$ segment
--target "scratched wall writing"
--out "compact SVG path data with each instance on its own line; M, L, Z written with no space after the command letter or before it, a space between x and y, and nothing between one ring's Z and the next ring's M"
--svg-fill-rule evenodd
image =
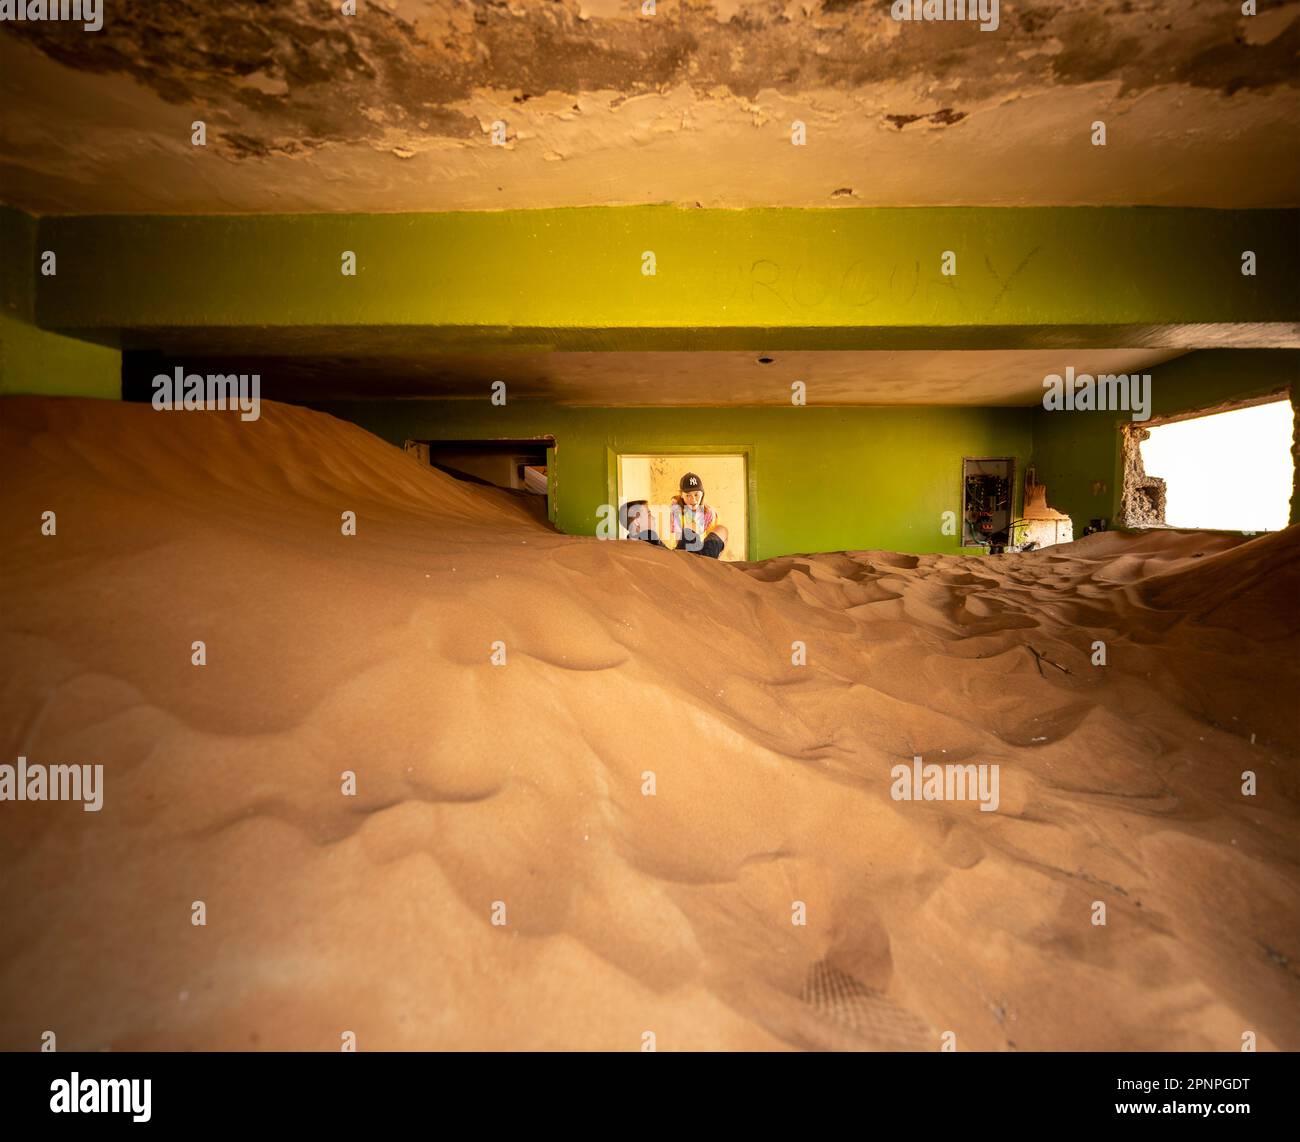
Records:
M886 263L857 258L847 264L831 265L824 262L783 262L773 258L756 258L746 264L721 265L713 270L712 294L717 302L768 306L776 304L789 313L809 313L817 311L891 309L915 304L918 318L933 317L936 310L956 310L970 318L986 318L994 314L1041 249L1035 246L1017 260L985 254L967 259L967 277L940 275L937 251L932 268L924 268L919 259Z

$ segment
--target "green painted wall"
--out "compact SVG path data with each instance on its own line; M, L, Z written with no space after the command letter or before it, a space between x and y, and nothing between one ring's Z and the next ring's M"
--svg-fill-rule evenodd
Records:
M40 329L34 323L36 277L39 273L38 221L21 212L0 206L0 332L0 395L26 393L116 398L120 396L121 353L114 349Z
M38 316L42 327L66 330L187 330L242 339L260 351L364 344L362 332L390 332L389 349L444 344L471 351L478 345L535 345L591 349L679 348L1011 347L1069 338L1076 345L1138 344L1122 331L1199 323L1291 323L1300 279L1300 212L1137 208L683 209L667 205L444 214L193 217L127 216L41 218L40 242L60 255L59 277L39 280ZM1241 276L1241 251L1258 254L1258 277ZM340 255L349 249L357 255L357 276L342 275ZM957 254L956 277L939 272L945 249ZM656 255L656 275L641 272L646 250Z
M1199 324L1252 323L1265 343L1293 328L1300 277L1300 211L1230 211L1134 208L703 210L643 206L419 215L208 217L103 216L34 218L1 209L0 391L119 395L118 350L52 331L148 349L192 345L213 352L410 354L438 344L466 352L503 345L599 349L688 348L1011 347L1040 344L1162 344L1169 332ZM752 450L753 555L861 547L959 551L939 529L943 511L960 511L960 460L963 455L1009 455L1035 461L1053 504L1071 513L1079 529L1094 515L1116 516L1120 455L1116 419L1105 414L957 408L599 410L542 405L406 401L358 403L337 410L392 440L549 434L557 437L558 523L566 532L590 534L609 491L610 452L714 446ZM1237 351L1188 357L1155 370L1156 416L1280 388L1294 380L1296 353ZM58 276L39 276L38 251L58 253ZM1241 251L1258 254L1258 277L1240 275ZM357 277L339 273L343 250L357 252ZM939 273L943 250L957 252L957 277ZM642 274L644 251L655 253L657 274Z
M1034 460L1039 480L1047 485L1050 505L1071 515L1077 536L1092 518L1104 517L1117 527L1123 478L1121 425L1131 420L1127 412L1049 411L1039 407L1033 411ZM1150 370L1152 420L1290 389L1294 401L1300 377L1300 350L1211 350L1185 355ZM1292 499L1292 522L1300 521L1300 484Z
M477 439L555 436L558 527L569 534L596 534L599 506L612 500L610 453L672 451L684 448L750 449L751 512L750 557L761 559L783 554L869 548L914 552L960 552L959 537L942 534L943 512L961 513L961 463L963 456L1014 456L1021 474L1031 452L1031 409L890 408L586 409L522 401L495 408L487 401L402 401L332 403L315 407L357 423L399 446L406 439Z

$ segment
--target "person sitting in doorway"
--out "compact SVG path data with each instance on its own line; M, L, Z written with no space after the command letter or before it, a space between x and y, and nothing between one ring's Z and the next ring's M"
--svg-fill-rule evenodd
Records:
M665 545L653 528L653 520L647 500L636 500L623 504L619 513L620 522L627 533L627 538L649 543L654 546L664 547Z
M727 529L720 524L717 512L704 503L704 490L702 482L696 474L688 472L681 479L679 484L680 494L673 499L670 517L670 533L675 540L677 549L684 550L717 559L724 550L728 536Z

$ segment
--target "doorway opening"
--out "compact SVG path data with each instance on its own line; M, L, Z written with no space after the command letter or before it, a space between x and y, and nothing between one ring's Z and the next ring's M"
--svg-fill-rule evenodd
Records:
M728 529L727 543L719 558L724 561L746 561L749 557L749 495L747 455L742 452L677 453L656 454L619 454L616 459L616 494L619 505L640 499L647 502L657 531L669 543L668 518L673 498L679 494L680 479L689 471L699 476L704 488L704 501L718 513L720 523Z
M1289 398L1273 396L1252 404L1157 422L1125 426L1125 455L1123 507L1125 526L1136 528L1166 527L1253 532L1281 530L1288 525L1294 478L1293 442L1294 414Z
M504 489L529 498L537 497L540 506L537 514L555 522L554 437L526 439L484 440L406 441L405 450L420 460L459 480Z

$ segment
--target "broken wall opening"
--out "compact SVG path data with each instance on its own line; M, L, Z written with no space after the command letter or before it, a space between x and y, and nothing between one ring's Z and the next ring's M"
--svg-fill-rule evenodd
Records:
M1123 477L1121 503L1121 522L1125 527L1134 528L1164 527L1167 497L1167 488L1164 479L1146 474L1141 445L1152 435L1150 429L1142 424L1130 423L1123 426Z
M1136 529L1162 527L1255 532L1279 530L1288 525L1295 470L1293 453L1294 412L1288 396L1275 394L1254 400L1234 403L1143 423L1123 425L1123 482L1120 517L1123 526Z

